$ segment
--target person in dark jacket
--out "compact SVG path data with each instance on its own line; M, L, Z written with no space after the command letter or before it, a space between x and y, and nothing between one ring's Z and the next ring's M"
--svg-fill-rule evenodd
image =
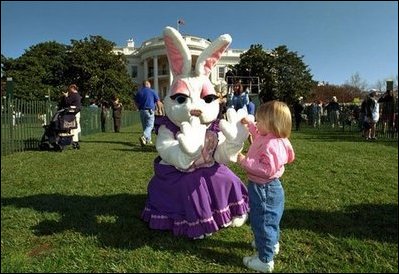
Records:
M382 111L381 120L383 124L383 132L386 133L387 131L391 134L393 134L394 127L395 107L395 99L393 95L393 91L391 90L387 90L383 97L381 97L378 101L378 103L382 103Z
M299 97L297 101L295 102L293 106L295 121L296 130L299 131L301 122L302 120L302 113L304 109L302 102L303 101L303 97Z
M114 124L114 132L120 132L121 121L122 111L122 104L123 103L119 102L119 98L116 95L112 104L112 109Z
M82 107L82 106L81 102L82 98L79 94L77 85L73 84L72 84L68 87L67 92L63 93L63 96L59 105L57 106L61 109L62 108L73 108L75 113L75 117L77 125L77 129L71 129L71 134L73 134L72 141L72 145L73 149L80 149L79 140L79 133L81 132L80 119L80 111Z
M225 79L227 83L227 93L231 93L232 92L232 88L234 83L235 74L234 73L231 69L229 69L226 74L225 77Z
M101 103L100 108L101 106L101 117L100 115L101 121L101 126L102 132L105 132L106 130L106 123L107 119L109 116L109 104L106 100L102 100Z
M332 128L337 127L339 126L339 122L340 108L339 104L337 101L337 97L335 96L333 96L331 100L326 107L329 116L329 120Z

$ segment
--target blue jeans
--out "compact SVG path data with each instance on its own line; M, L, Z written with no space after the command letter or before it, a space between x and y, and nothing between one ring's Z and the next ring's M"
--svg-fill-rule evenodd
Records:
M279 240L280 229L279 225L284 209L284 190L279 179L275 179L268 184L257 184L249 180L248 188L250 211L250 223L255 239L255 241L260 260L265 263L272 261L273 257L274 246Z
M147 142L150 142L151 140L151 135L153 127L154 127L155 115L153 110L151 110L151 112L148 110L140 110L140 117L143 130L144 134L143 134Z

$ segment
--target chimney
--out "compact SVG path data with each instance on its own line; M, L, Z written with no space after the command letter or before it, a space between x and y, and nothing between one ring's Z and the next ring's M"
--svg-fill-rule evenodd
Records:
M134 48L134 40L132 39L128 39L127 42L127 47L132 48Z

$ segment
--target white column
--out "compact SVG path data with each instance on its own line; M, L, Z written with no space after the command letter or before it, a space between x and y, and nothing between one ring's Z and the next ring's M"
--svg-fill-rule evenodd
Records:
M170 65L169 67L169 86L171 86L173 82L173 74L171 68L170 70Z
M216 66L212 68L210 75L210 80L212 83L216 83L217 81L216 82L217 77L217 73L215 73L216 69Z
M144 80L148 80L148 62L146 58L144 61Z
M154 76L154 87L155 91L159 94L160 93L159 91L158 74L158 56L154 56L153 60Z

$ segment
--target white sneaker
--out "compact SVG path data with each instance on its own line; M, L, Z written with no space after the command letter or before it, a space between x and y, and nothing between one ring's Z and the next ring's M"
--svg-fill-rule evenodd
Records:
M251 269L254 270L264 273L269 273L273 271L274 269L274 261L271 261L267 263L262 262L257 256L255 257L253 256L249 258L251 259L245 259L249 257L244 257L243 261L245 266L246 266Z
M206 233L197 237L192 238L195 240L205 239L203 238L208 237L209 237L213 235L212 233Z
M193 240L200 240L205 238L205 236L203 235L199 235L201 236L195 237L194 236Z
M226 228L230 226L231 224L232 226L232 221L231 221L227 223L222 225L225 229Z
M280 249L280 245L278 241L274 246L274 255L278 255Z
M145 137L143 136L142 135L139 139L141 146L145 146L147 142Z
M280 247L279 242L277 242L274 246L274 255L277 255L279 253ZM251 243L251 247L255 249L256 249L256 244L254 239Z
M256 252L256 253L250 256L247 256L243 258L243 261L244 265L247 265L249 261L253 259L258 257L258 252Z
M241 226L246 222L248 218L248 214L244 214L244 215L237 217L235 217L233 218L231 226L234 227L239 227Z

